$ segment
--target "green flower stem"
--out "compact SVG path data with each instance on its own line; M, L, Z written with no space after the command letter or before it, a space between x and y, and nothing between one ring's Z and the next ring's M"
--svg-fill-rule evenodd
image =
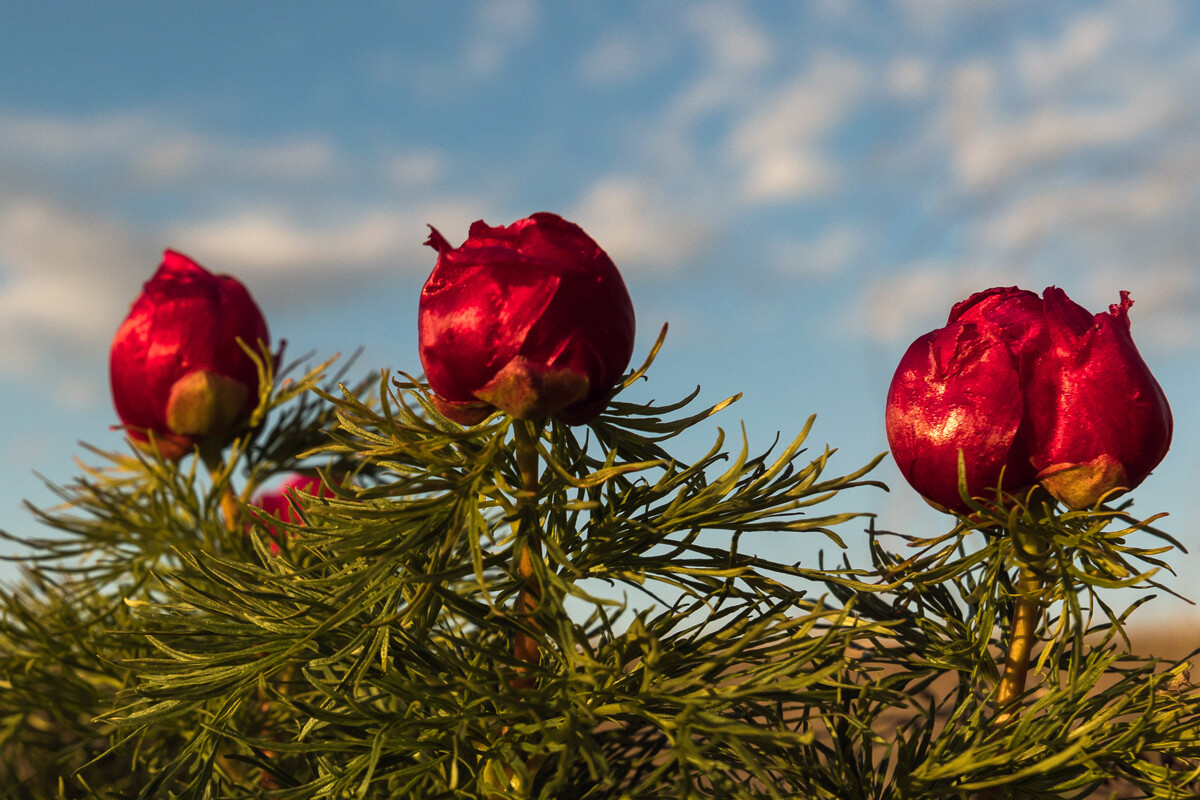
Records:
M215 479L225 468L220 440L214 437L202 442L199 447L199 453L210 475ZM227 482L220 502L222 512L227 528L235 533L239 528L239 520L240 512L237 495L231 482Z
M521 420L514 420L517 465L521 478L521 489L518 494L518 517L517 540L514 556L517 575L523 581L516 600L515 613L519 620L540 630L535 618L540 605L542 590L536 576L535 566L541 555L537 502L538 484L538 456L535 439L528 424ZM510 687L518 691L531 690L536 682L533 673L540 662L540 650L536 638L519 629L514 636L513 653L519 664L516 677L510 680ZM485 767L485 784L504 791L485 791L488 800L528 796L529 787L524 784L522 773L501 759ZM535 758L525 764L527 772L536 772L541 759ZM510 726L504 725L501 730L501 737L508 735Z
M1036 640L1037 625L1042 612L1041 595L1042 587L1036 571L1032 565L1020 563L1009 645L1006 656L1004 674L1001 680L997 696L997 704L1001 707L1007 706L1025 691L1032 650ZM996 719L996 725L1003 725L1015 716L1015 710L1005 710Z
M540 605L542 590L534 568L536 560L541 558L541 545L537 523L538 457L535 441L526 422L516 420L514 426L516 445L516 458L522 481L522 492L519 499L520 529L516 559L517 574L524 582L516 600L516 614L523 621L536 625L533 619ZM513 689L529 689L535 684L531 674L541 660L537 640L524 631L518 631L514 638L514 657L528 666L518 667L518 673L522 675L511 682Z
M994 724L1002 728L1018 716L1020 708L1006 708L1025 692L1033 647L1037 640L1037 628L1042 612L1042 584L1036 568L1037 550L1036 544L1026 540L1015 530L1012 534L1019 566L1009 644L1005 659L1004 673L1000 682L996 700L997 706L1003 710L995 717ZM998 791L984 791L974 796L972 800L998 800L1002 797L1015 797Z

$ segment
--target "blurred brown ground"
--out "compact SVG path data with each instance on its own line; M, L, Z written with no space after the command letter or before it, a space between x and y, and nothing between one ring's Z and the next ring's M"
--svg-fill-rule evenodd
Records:
M1151 624L1140 626L1130 626L1127 630L1136 653L1177 661L1185 657L1192 651L1200 647L1200 612L1180 613L1177 623L1167 620L1158 620Z
M1184 611L1178 615L1177 624L1170 619L1159 619L1151 623L1138 626L1130 624L1126 628L1134 654L1162 659L1164 669L1186 658L1200 647L1200 613ZM1088 800L1119 800L1144 797L1143 793L1123 782L1115 781L1088 796ZM1200 684L1200 660L1192 659L1196 666L1191 673L1191 682ZM1161 759L1155 754L1148 754L1147 759L1155 763L1161 763ZM1193 787L1197 792L1195 796L1200 800L1200 781ZM1030 680L1037 680L1032 674Z
M1126 630L1131 642L1133 653L1158 658L1168 665L1189 657L1192 652L1200 648L1200 615L1180 613L1177 625L1168 620L1158 620L1151 624L1140 626L1130 625ZM1144 797L1143 793L1122 782L1115 782L1092 794L1088 800L1132 798ZM1191 674L1192 683L1200 683L1200 669L1194 668ZM1151 755L1147 757L1156 763L1162 763L1157 756ZM1197 792L1196 797L1200 799L1200 784L1193 787Z

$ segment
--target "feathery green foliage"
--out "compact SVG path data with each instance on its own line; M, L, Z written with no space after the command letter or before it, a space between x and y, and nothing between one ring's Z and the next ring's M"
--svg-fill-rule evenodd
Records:
M211 475L143 456L95 453L107 462L60 491L63 508L37 512L58 534L30 542L24 581L0 594L0 781L14 797L225 798L809 798L1086 797L1122 781L1128 796L1186 798L1200 792L1200 696L1187 680L1187 664L1162 664L1132 655L1122 630L1129 612L1108 608L1097 589L1150 585L1172 540L1119 508L1063 513L1041 495L1002 499L1003 514L981 504L944 536L897 536L863 526L867 515L823 510L843 491L882 486L866 477L877 462L832 477L833 450L806 450L812 419L787 445L758 454L745 440L730 454L718 428L712 450L691 464L670 455L671 440L734 401L695 411L692 396L664 406L618 399L590 426L534 425L498 414L467 429L438 416L420 383L401 374L350 387L321 383L326 364L299 380L267 389L250 433L233 443ZM872 564L780 563L745 550L746 533L788 536L797 555L858 535L871 537ZM304 497L297 522L267 518L251 504L259 488L296 469L318 469L334 498ZM999 701L1015 609L1037 610L1029 689ZM236 519L223 517L222 497L237 493ZM623 392L642 379L648 364L625 379ZM1164 547L1133 545L1149 536Z

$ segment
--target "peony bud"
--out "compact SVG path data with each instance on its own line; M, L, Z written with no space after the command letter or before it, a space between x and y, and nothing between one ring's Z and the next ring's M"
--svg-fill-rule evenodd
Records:
M295 474L288 477L276 491L265 492L257 497L253 504L266 513L259 518L265 521L267 515L285 523L294 524L301 521L298 513L296 504L300 495L309 495L321 498L337 497L335 493L324 485L320 477L301 474ZM277 528L267 525L268 532L273 536L278 536ZM279 547L272 542L272 550L277 551Z
M249 417L259 401L258 367L237 342L239 338L253 349L270 341L267 326L260 310L242 284L230 276L215 276L182 254L167 250L158 270L145 286L113 340L110 358L110 377L116 411L135 444L147 448L151 432L162 456L175 461L200 441L225 435Z
M1135 488L1163 458L1171 440L1172 418L1163 393L1141 358L1129 334L1128 293L1106 314L1091 315L1055 287L1047 288L1042 298L1014 287L983 291L953 307L946 326L916 339L902 358L887 395L886 425L890 448L903 475L935 507L967 513L958 489L960 451L969 496L984 496L996 487L1015 492L1039 482L1053 495L1072 508L1091 507L1107 493Z
M1121 292L1121 302L1094 316L1070 300L1062 290L1051 286L1043 293L1049 343L1038 363L1047 387L1053 386L1054 404L1039 402L1050 395L1049 388L1030 407L1031 430L1039 445L1030 455L1039 480L1058 499L1075 508L1091 507L1112 488L1133 489L1164 459L1172 439L1173 419L1166 397L1132 341L1128 311L1133 302L1126 291Z
M461 424L474 424L498 409L521 419L540 419L551 415L570 424L582 424L600 414L632 355L635 326L633 306L619 272L605 252L579 227L553 214L539 213L506 227L489 227L482 220L474 223L464 244L455 250L433 227L427 244L438 250L438 261L422 292L419 310L420 357L439 411Z

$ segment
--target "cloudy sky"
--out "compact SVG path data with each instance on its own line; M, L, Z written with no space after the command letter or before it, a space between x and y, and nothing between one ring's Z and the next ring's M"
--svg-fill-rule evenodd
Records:
M105 371L110 338L166 246L244 280L293 354L367 350L361 365L417 371L415 301L435 255L422 245L430 222L457 244L475 218L502 225L544 209L579 222L612 255L627 279L639 317L639 362L664 321L672 330L643 398L676 399L699 383L708 402L745 391L722 425L736 437L741 419L756 450L819 414L813 442L840 448L833 465L849 471L886 448L881 406L894 366L912 338L942 324L952 303L990 285L1061 286L1094 312L1132 291L1134 336L1175 408L1176 434L1172 453L1136 496L1140 513L1171 512L1165 526L1189 544L1175 587L1200 596L1200 241L1200 4L1151 0L1106 3L921 0L778 2L507 0L471 3L160 2L85 3L0 1L0 411L0 526L22 534L36 530L19 501L50 502L35 473L69 482L80 440L118 448ZM849 505L881 513L880 527L931 533L945 526L886 464L879 472L893 492L864 491ZM817 544L808 538L763 543L777 556L812 562Z

